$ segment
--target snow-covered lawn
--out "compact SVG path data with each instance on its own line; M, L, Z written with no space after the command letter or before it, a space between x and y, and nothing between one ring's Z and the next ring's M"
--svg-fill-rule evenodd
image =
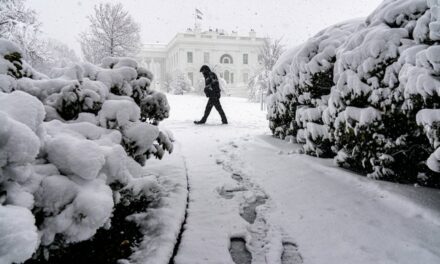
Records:
M180 96L168 95L171 108L170 118L161 124L174 132L178 147L173 155L182 156L185 161L189 182L189 203L186 222L177 255L174 259L177 264L216 263L234 263L230 254L231 238L244 238L247 249L252 255L252 263L400 263L440 263L440 191L370 180L334 166L331 160L319 159L296 153L297 145L271 138L264 112L260 111L258 104L248 103L245 99L231 98L221 98L222 103L230 124L222 126L219 115L213 110L207 124L199 126L193 124L193 120L198 120L202 115L207 98L189 95ZM174 204L176 212L181 212L184 203ZM166 156L163 168L167 162L173 156ZM256 216L252 210L257 204Z

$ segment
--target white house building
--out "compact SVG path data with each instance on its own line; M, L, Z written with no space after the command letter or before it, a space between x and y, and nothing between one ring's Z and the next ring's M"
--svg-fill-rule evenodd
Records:
M264 43L264 38L257 37L255 31L251 30L247 36L241 36L234 32L227 34L223 31L214 30L202 31L196 27L196 29L189 29L184 33L179 33L167 44L149 44L145 45L140 55L140 60L155 76L155 80L154 84L157 89L164 89L164 83L180 72L185 74L191 82L193 86L197 86L199 81L203 77L199 70L202 65L206 64L222 78L227 82L227 92L233 96L246 96L248 81L261 66L258 61L259 51Z

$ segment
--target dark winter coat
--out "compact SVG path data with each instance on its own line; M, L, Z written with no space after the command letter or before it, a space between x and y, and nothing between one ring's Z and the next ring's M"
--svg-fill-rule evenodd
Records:
M213 72L206 72L204 73L205 81L205 86L204 91L206 96L210 98L220 98L221 96L221 92L218 79L216 74Z

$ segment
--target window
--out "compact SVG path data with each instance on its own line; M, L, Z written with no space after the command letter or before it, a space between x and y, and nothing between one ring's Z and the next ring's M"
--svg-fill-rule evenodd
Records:
M193 79L194 81L194 76L192 72L188 72L188 78L190 81L191 85L195 84L194 83Z
M246 83L247 83L249 78L249 74L247 73L243 73L243 82Z
M261 64L263 64L263 60L264 58L260 53L258 56L258 62Z
M230 82L231 84L234 83L234 73L230 73Z
M224 78L227 84L228 83L229 85L230 81L230 75L228 70L225 70L223 76L224 74Z
M187 63L193 63L193 53L191 52L187 52Z
M248 64L248 54L243 54L243 64Z
M209 52L204 52L204 62L205 64L209 64L210 55Z
M220 59L220 63L225 64L232 64L233 62L233 60L231 56L227 54L223 54L225 55L222 55Z

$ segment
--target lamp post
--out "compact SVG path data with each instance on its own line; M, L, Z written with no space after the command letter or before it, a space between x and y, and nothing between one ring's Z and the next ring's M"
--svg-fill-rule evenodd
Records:
M264 79L259 82L260 84L260 107L261 111L264 111L264 106L265 88L267 88L268 89L270 84L268 76L268 71L265 70L264 73Z

